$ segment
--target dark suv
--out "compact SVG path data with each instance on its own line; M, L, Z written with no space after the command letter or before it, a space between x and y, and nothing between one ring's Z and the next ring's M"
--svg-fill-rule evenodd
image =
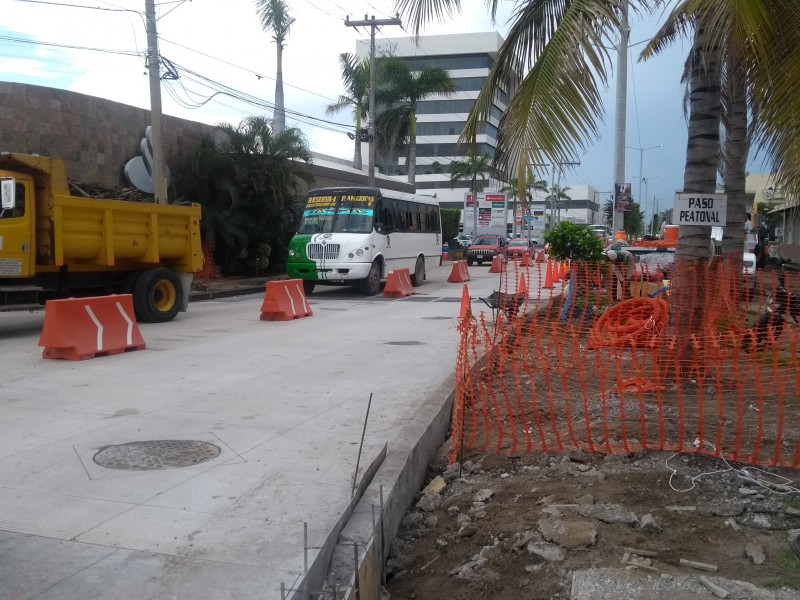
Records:
M491 262L495 255L506 255L507 241L504 236L496 235L482 235L477 237L464 253L469 266L476 262L480 265L485 261Z

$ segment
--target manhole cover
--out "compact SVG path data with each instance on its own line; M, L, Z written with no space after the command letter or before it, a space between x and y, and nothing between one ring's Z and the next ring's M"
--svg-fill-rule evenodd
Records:
M393 341L391 342L387 342L384 344L388 345L409 346L420 345L424 345L424 343L419 341Z
M159 470L192 466L216 458L222 450L217 446L206 442L194 440L151 440L106 446L100 449L94 456L94 462L100 466L113 469L124 470Z

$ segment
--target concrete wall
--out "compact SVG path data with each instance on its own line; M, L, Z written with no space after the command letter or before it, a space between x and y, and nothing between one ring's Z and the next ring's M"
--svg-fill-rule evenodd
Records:
M139 145L150 122L150 111L95 97L63 90L26 84L0 82L0 151L11 151L63 158L66 163L68 179L76 182L95 183L109 186L126 185L121 169L129 159L139 154ZM214 128L204 124L164 115L163 132L166 163L174 170L192 155L203 134L212 132Z

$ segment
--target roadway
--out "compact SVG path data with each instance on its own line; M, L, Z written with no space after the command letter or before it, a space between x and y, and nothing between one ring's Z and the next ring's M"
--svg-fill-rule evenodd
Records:
M462 285L447 283L449 266L433 270L417 295L403 299L366 298L349 288L319 288L309 299L314 316L287 322L260 322L261 294L190 303L189 311L168 324L140 324L147 349L79 362L43 360L37 344L44 313L0 313L0 600L52 599L279 598L279 585L296 586L303 569L303 522L308 523L309 546L321 546L348 504L367 400L373 394L361 465L369 462L387 442L390 454L403 446L400 431L453 373ZM145 450L190 466L155 469L126 445L118 449L117 461L139 464L142 470L121 470L98 465L94 456L106 446L155 440L193 443L176 457L162 446ZM486 309L477 299L498 288L500 278L485 266L470 268L473 310ZM209 448L219 448L217 457L197 463Z

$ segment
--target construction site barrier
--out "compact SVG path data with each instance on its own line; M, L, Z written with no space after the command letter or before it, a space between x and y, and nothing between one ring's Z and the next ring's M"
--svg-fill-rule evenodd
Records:
M492 260L490 268L488 272L491 273L501 273L505 271L506 267L506 262L505 258L501 255L495 255Z
M527 309L516 314L478 312L460 320L454 409L452 414L453 458L464 448L513 453L579 448L591 452L618 453L653 450L703 454L756 465L800 467L800 272L759 271L756 277L743 275L741 259L717 263L635 264L572 264L563 294L530 289ZM524 270L507 275L507 290L512 294ZM660 287L643 296L632 293L644 284Z
M132 296L129 294L94 297L51 300L46 302L43 328L38 345L44 348L42 357L48 359L85 360L100 355L115 355L130 350L141 350L146 347L135 318Z
M286 321L304 317L309 317L313 315L312 311L308 304L302 285L302 280L298 279L267 282L265 294L261 309L260 319L270 321Z
M466 263L463 259L458 261L454 261L452 266L451 273L447 281L451 283L463 283L471 280Z
M410 273L408 268L404 268L394 270L389 272L384 290L384 297L400 298L416 294L410 279Z

